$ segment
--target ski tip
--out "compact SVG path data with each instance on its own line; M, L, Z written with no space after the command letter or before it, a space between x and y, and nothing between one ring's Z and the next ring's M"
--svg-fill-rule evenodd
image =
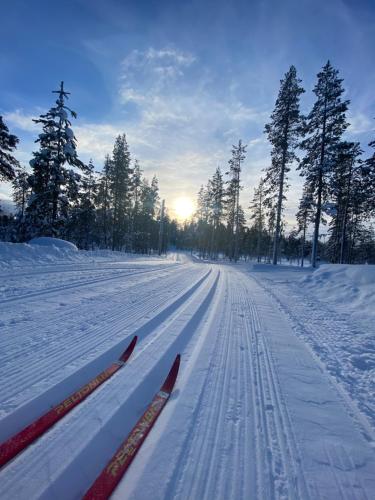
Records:
M172 391L176 381L179 369L181 357L179 353L175 359L171 368L167 376L161 389L161 391L165 392L170 394Z
M120 358L120 361L125 362L127 362L131 355L134 349L137 342L138 338L137 336L134 336L132 340L126 349L123 353Z

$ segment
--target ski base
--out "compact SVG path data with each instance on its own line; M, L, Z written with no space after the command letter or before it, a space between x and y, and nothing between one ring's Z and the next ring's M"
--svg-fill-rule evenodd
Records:
M180 362L180 355L177 355L171 368L160 390L154 397L152 401L125 440L118 449L112 458L87 492L83 498L85 500L96 500L107 499L114 490L129 467L144 441L167 402L172 392L178 373Z

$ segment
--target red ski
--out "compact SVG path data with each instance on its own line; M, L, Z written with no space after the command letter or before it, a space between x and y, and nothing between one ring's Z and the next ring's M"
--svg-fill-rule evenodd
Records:
M178 373L180 362L180 355L177 355L173 364L162 386L149 405L132 430L90 488L86 493L82 500L100 500L108 499L129 467L134 458L154 424L167 402L172 392Z
M85 399L102 384L111 377L127 362L133 351L137 341L137 336L135 336L117 362L114 363L88 383L75 392L59 404L40 417L15 435L0 445L0 467L4 465L28 446Z

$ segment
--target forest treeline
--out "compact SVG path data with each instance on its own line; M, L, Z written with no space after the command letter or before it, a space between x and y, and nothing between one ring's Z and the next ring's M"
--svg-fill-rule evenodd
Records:
M228 257L232 262L244 257L277 264L281 259L298 260L302 266L308 256L314 268L321 259L336 263L375 263L375 236L373 224L375 213L375 153L364 159L360 143L346 140L345 133L348 127L347 113L350 102L344 98L343 80L329 60L318 74L314 90L315 102L307 115L300 112L300 98L305 91L293 65L281 81L274 109L264 130L271 146L271 156L252 198L246 203L251 217L247 220L239 199L242 188L241 174L247 151L241 140L232 149L232 154L225 173L218 167L206 184L199 189L196 215L182 225L169 218L167 212L161 216L157 177L149 181L143 175L138 160L132 160L125 134L116 138L112 154L107 156L102 170L98 174L91 160L87 166L78 158L76 141L71 123L76 114L66 104L69 95L61 84L55 105L45 114L34 120L42 129L36 141L38 148L30 162L31 172L22 167L14 156L18 141L0 117L0 178L12 182L17 214L2 218L0 238L12 241L26 241L35 236L52 236L71 240L81 248L107 248L146 253L172 245L185 250L197 250L203 258ZM288 179L292 168L296 169L305 181L296 217L296 226L287 233L284 210L289 186ZM374 140L368 146L375 147Z
M121 251L147 253L157 250L164 251L169 241L171 233L176 232L176 222L170 221L167 213L163 214L163 233L161 242L159 236L160 202L158 180L155 175L150 181L144 177L138 159L132 160L125 134L117 136L111 155L107 155L101 172L96 172L92 160L86 165L78 158L77 143L72 127L71 119L76 117L76 113L65 104L70 94L65 91L62 81L54 107L33 121L41 126L42 130L35 142L40 146L30 161L31 173L22 167L12 154L18 143L18 138L10 133L0 116L0 154L1 178L12 182L14 202L17 210L16 215L2 217L1 235L3 240L22 242L41 236L62 238L73 242L83 249L106 248Z
M225 181L221 169L217 169L206 185L201 187L197 199L198 208L196 220L186 223L178 241L184 248L198 248L201 256L214 259L223 254L235 261L248 257L276 264L283 258L297 260L302 266L307 255L315 268L320 259L336 263L375 263L375 236L373 224L375 213L375 154L368 158L363 158L363 152L359 143L346 140L344 134L349 125L346 115L350 101L343 99L344 89L337 70L328 61L318 74L314 89L315 101L307 116L300 113L300 97L305 92L297 75L296 68L292 65L281 81L278 96L269 122L264 126L271 148L270 164L264 168L262 176L249 203L250 224L246 224L244 210L239 201L241 182L241 167L246 155L246 148L241 141L233 149ZM285 227L284 210L289 186L288 175L293 166L304 179L303 191L296 216L296 227L286 234ZM368 145L375 147L375 140ZM322 225L327 227L322 231Z

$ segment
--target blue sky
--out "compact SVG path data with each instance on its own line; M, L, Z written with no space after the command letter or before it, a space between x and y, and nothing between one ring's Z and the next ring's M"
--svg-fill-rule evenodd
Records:
M375 44L375 7L372 0L297 0L171 1L67 0L63 2L38 0L4 2L0 52L0 111L9 127L21 140L17 156L24 164L28 162L38 130L30 119L52 105L52 91L62 79L71 93L70 105L79 113L73 126L79 142L78 150L84 161L92 157L99 171L105 154L110 153L116 134L126 132L133 158L138 158L147 176L158 175L162 194L171 208L177 196L193 196L219 164L225 171L232 144L240 138L249 145L243 173L242 205L247 207L255 185L269 160L269 149L263 130L274 105L280 79L293 63L306 90L301 103L302 111L307 112L313 101L312 91L317 73L328 58L340 71L351 104L349 116L351 124L347 137L361 141L363 148L375 134L375 67L373 63ZM290 222L300 195L301 179L292 173L287 215ZM7 186L1 185L0 196L10 195Z

